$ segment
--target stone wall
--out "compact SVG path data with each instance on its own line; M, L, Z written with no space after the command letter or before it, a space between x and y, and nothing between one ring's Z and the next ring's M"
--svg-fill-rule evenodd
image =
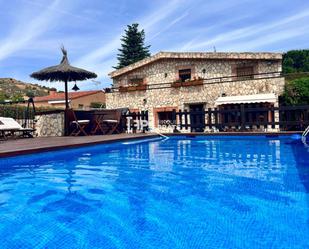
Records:
M35 126L36 130L36 136L42 137L55 136L63 136L64 134L64 112L60 112L62 113L55 113L49 114L39 115L35 117L37 121Z
M155 62L122 75L113 78L113 86L116 87L129 84L130 79L139 78L143 78L145 83L149 85L163 83L171 83L178 79L178 70L183 69L191 68L192 74L192 78L196 77L196 78L200 77L204 79L208 79L220 77L225 77L235 75L235 69L239 66L254 66L254 73L264 73L277 72L281 71L281 60L220 60L182 59L164 59Z

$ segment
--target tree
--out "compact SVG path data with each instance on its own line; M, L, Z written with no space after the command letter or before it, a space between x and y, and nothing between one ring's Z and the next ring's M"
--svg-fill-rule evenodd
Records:
M35 96L34 92L32 90L28 90L26 93L26 96L29 98L34 98Z
M20 93L15 93L11 98L12 101L15 102L23 101L24 99L23 95Z
M289 73L308 72L309 70L309 50L291 50L284 54L283 59L283 73Z
M7 95L2 91L0 91L0 102L4 102L4 101L9 99Z
M121 39L122 42L121 47L119 50L120 53L117 56L118 61L118 65L113 68L119 69L150 56L150 52L149 51L150 45L145 47L144 42L145 38L145 34L144 30L139 31L138 28L138 24L136 23L131 24L133 25L127 25L127 29L125 30L125 34Z
M285 90L283 94L281 99L284 105L308 105L309 103L309 78L305 76L305 78L296 79L296 80L289 82L286 83Z

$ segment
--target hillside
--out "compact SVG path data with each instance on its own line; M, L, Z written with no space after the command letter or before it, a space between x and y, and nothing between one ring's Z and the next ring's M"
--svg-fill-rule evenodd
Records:
M49 90L51 90L50 88L36 84L28 83L23 82L15 79L9 78L0 78L0 100L8 99L17 100L28 96L43 96L48 95Z

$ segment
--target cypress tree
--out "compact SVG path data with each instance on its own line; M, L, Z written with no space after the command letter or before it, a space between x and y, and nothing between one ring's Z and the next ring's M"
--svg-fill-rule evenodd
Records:
M113 68L118 69L119 69L150 56L150 51L149 53L150 44L149 46L145 46L144 42L145 38L145 34L144 30L139 31L138 28L138 24L136 23L131 24L133 25L127 25L127 29L125 30L125 34L121 39L122 43L120 49L118 49L120 53L117 56L118 61L118 65Z

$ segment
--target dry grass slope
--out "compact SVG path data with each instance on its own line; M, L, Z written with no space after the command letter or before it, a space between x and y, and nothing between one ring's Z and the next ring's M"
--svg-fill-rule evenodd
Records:
M24 82L11 78L0 78L0 93L10 97L14 95L15 94L20 94L24 96L27 96L27 94L32 93L36 96L43 96L48 95L50 88L36 84L28 83Z

